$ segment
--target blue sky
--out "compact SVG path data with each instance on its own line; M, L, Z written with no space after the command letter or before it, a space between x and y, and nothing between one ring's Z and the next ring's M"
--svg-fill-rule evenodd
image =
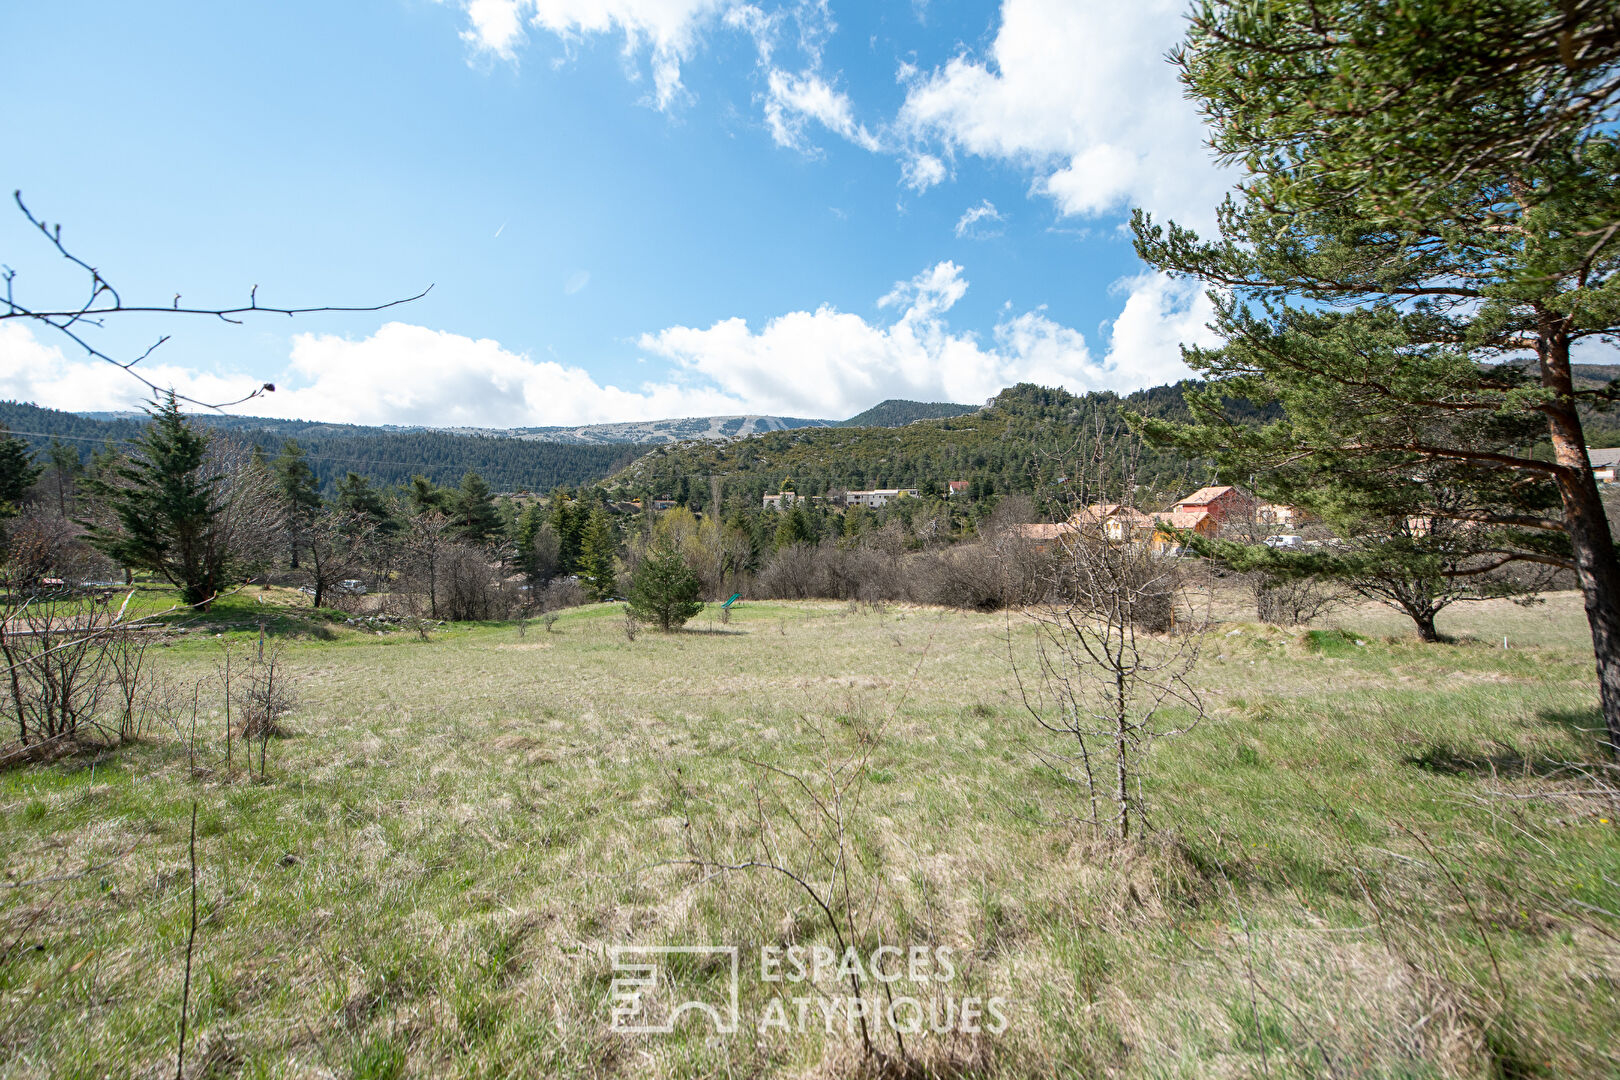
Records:
M723 0L354 0L344 3L13 4L0 47L12 127L0 174L133 301L230 304L256 283L266 303L372 303L435 286L427 299L382 313L251 319L244 327L172 318L121 318L97 333L106 351L133 356L164 332L174 336L143 365L154 380L217 401L269 379L279 390L237 411L370 423L552 425L743 410L841 418L889 396L978 401L1014 380L1126 390L1179 377L1178 342L1207 338L1198 291L1145 272L1121 227L1132 205L1206 225L1227 181L1200 146L1202 131L1162 55L1181 33L1181 4L1149 1L1125 11L1071 0L1007 0L999 4L738 2ZM74 352L70 342L12 323L0 324L0 395L79 410L130 407L141 385ZM17 270L17 299L41 306L65 304L80 286L10 206L0 212L0 261Z

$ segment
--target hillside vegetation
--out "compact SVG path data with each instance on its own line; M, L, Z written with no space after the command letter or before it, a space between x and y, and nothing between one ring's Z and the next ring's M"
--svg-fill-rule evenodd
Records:
M608 483L657 492L702 486L717 476L731 495L746 490L752 502L790 477L801 494L813 494L837 488L910 487L955 480L985 481L998 493L1054 493L1079 448L1089 449L1101 430L1105 435L1122 432L1126 409L1176 419L1187 415L1180 384L1149 389L1123 397L1103 391L1077 396L1062 390L1025 384L1004 390L985 408L963 415L921 420L899 427L847 427L776 432L723 445L692 443L656 449L613 476ZM1207 468L1175 454L1148 449L1139 467L1139 480L1155 488L1175 489L1207 478Z
M940 402L927 403L900 399L888 399L842 422L839 426L850 427L898 427L923 419L935 419L965 415L977 411L979 406Z

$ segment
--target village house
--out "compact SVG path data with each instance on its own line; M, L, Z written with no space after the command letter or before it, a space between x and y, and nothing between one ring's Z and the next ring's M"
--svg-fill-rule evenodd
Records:
M1589 448L1587 452L1595 479L1600 483L1615 483L1620 470L1620 448Z
M968 481L960 480L953 480L947 482L947 496L952 497L969 494L971 485Z
M1068 521L1057 523L1030 523L1011 526L1011 532L1019 538L1031 544L1036 551L1045 551L1064 538L1078 533L1076 526Z
M1181 546L1180 532L1190 532L1209 539L1218 536L1220 527L1217 519L1211 514L1178 510L1151 514L1155 527L1150 541L1155 550L1162 551L1178 550Z
M796 492L789 490L774 494L764 494L763 499L763 509L771 509L780 510L791 506L798 498Z
M1265 524L1280 527L1293 528L1303 523L1304 512L1295 507L1284 504L1262 503L1256 509L1257 520Z
M1210 517L1218 532L1220 524L1254 519L1259 505L1256 499L1246 491L1230 485L1204 486L1176 503L1171 512L1175 513Z
M1109 541L1117 543L1132 542L1143 539L1152 532L1154 523L1150 516L1124 504L1110 503L1094 503L1070 515L1069 523L1078 529L1097 527Z
M846 493L846 506L862 506L873 509L881 508L891 501L901 498L918 496L918 488L905 489L876 489L860 491L850 491Z

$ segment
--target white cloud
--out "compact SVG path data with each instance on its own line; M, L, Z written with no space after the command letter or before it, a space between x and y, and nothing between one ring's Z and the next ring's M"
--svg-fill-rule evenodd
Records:
M956 224L954 231L957 237L995 235L978 228L979 223L987 221L999 223L1006 220L989 199L983 199L980 204L966 210Z
M1080 331L1057 323L1043 310L1004 314L987 343L971 332L952 331L947 317L970 287L960 265L944 261L897 285L876 303L884 317L874 320L827 305L777 316L755 330L742 318L723 319L704 329L677 325L639 337L639 351L668 365L651 380L631 388L602 383L583 368L512 352L499 343L392 321L364 339L306 332L292 337L289 367L276 378L279 390L240 409L257 415L370 424L495 427L557 425L749 412L844 418L889 397L978 403L1017 381L1063 386L1077 393L1093 389L1129 390L1185 377L1178 346L1182 342L1209 343L1210 304L1196 286L1151 273L1120 281L1116 289L1126 297L1099 359ZM40 343L24 325L0 324L0 396L78 412L134 408L147 397L144 387L98 360L65 356L61 349ZM258 379L155 366L146 377L200 400L232 400L258 384Z
M1185 0L1145 0L1138 4L1075 3L1071 0L1003 0L1000 29L983 60L963 54L928 74L912 76L896 125L921 147L936 145L1018 165L1033 172L1036 190L1051 197L1065 215L1095 216L1137 205L1190 224L1207 226L1228 183L1203 146L1204 128L1164 55L1183 34Z
M902 179L906 186L919 194L944 181L948 174L944 162L934 155L926 153L919 153L908 156L902 163Z
M575 295L584 289L589 283L591 279L590 271L581 269L573 272L566 278L563 287L564 295Z
M959 266L945 261L894 288L878 305L899 315L884 326L828 306L778 316L754 332L739 318L722 320L705 329L676 326L641 338L641 349L671 361L690 376L744 393L757 411L841 418L888 397L977 402L1016 382L1032 381L1080 392L1091 389L1129 390L1186 376L1179 352L1180 340L1210 342L1208 301L1195 289L1154 274L1121 283L1128 295L1103 358L1095 359L1082 333L1054 322L1042 310L1005 317L994 330L994 347L984 347L972 333L952 333L944 317L969 287Z
M649 53L657 108L668 109L682 91L680 66L695 51L698 29L726 6L721 0L463 0L469 25L462 37L477 48L512 61L530 26L569 42L596 34L621 33L624 37L624 53L627 58L639 57L645 43Z
M854 119L854 112L849 96L828 83L817 72L807 71L795 76L774 68L769 73L764 109L766 122L777 145L803 150L811 149L804 132L805 121L812 120L866 150L876 152L883 148L880 140Z
M119 371L105 361L78 355L70 357L55 343L41 342L27 325L16 321L0 322L0 398L77 411L117 411L137 409L152 399L152 392L132 376ZM224 377L165 364L146 362L138 369L147 380L202 401L225 401L239 399L263 383L262 379Z

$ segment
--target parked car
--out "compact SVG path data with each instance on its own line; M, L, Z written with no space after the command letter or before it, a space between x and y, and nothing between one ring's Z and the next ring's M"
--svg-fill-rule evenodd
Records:
M367 593L367 589L362 581L355 579L348 579L338 583L336 591L343 593L355 595L363 595Z
M1301 536L1292 534L1278 534L1265 538L1264 544L1270 548L1284 550L1299 550L1306 548L1306 543Z

